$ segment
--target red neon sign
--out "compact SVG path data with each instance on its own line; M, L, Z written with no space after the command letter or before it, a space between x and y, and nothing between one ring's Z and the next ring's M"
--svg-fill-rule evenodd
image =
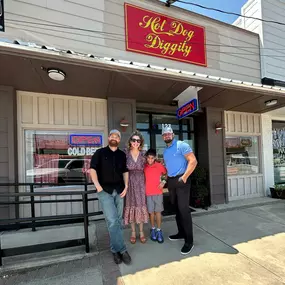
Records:
M70 144L73 145L78 145L82 146L86 145L91 146L101 146L102 144L102 135L70 135Z
M194 99L180 107L179 109L178 107L176 114L178 119L181 119L193 113L198 110L198 103L196 98Z

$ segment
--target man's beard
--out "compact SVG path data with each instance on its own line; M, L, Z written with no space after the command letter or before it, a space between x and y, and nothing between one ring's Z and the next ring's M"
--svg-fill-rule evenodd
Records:
M109 146L112 147L118 147L119 143L115 140L110 140L109 142Z
M174 140L172 139L168 139L164 141L167 145L168 144L172 142Z

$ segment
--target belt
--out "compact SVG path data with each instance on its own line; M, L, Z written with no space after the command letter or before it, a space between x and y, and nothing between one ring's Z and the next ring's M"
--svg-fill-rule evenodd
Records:
M171 177L170 176L167 178L172 179L178 178L184 175L184 173L179 175Z

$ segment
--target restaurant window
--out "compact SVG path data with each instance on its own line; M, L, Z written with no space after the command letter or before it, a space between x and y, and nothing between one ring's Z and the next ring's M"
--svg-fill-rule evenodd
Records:
M28 183L40 183L65 184L91 182L89 175L89 171L91 158L94 153L103 143L103 138L101 134L83 134L71 132L59 131L39 131L25 130L25 181Z
M194 123L192 117L186 118L179 120L173 115L162 114L144 113L137 113L137 129L141 132L144 137L145 143L144 149L155 148L157 152L158 158L161 162L163 159L163 151L165 148L165 143L162 137L162 124L170 124L174 132L176 140L182 140L188 143L192 148L195 153L194 134Z
M154 114L156 115L152 115L152 128L160 131L161 134L163 124L170 124L173 131L179 132L180 128L180 124L178 119L174 116L168 115Z
M260 167L259 144L259 136L227 136L225 141L226 151L226 155L227 173L229 176L234 175L249 175L256 174L260 173Z
M274 182L277 184L281 184L285 183L285 122L279 121L273 121L272 124L272 132L273 154L274 176Z
M137 129L149 129L149 122L150 124L149 118L149 114L148 114L141 113L137 114Z

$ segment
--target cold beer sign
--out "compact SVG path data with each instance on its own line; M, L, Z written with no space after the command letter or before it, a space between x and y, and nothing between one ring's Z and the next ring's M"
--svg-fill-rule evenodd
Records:
M82 135L74 134L69 136L69 144L70 146L67 151L68 155L73 156L91 156L95 153L98 148L102 147L103 141L102 135L92 134Z
M180 119L181 119L188 116L193 113L197 111L198 109L198 102L196 98L195 98L185 104L179 108L177 109L176 114L177 118Z
M202 66L207 66L206 51L205 28L194 24L151 11L129 4L125 4L125 21L126 49L129 51L151 55L183 62L190 63Z

